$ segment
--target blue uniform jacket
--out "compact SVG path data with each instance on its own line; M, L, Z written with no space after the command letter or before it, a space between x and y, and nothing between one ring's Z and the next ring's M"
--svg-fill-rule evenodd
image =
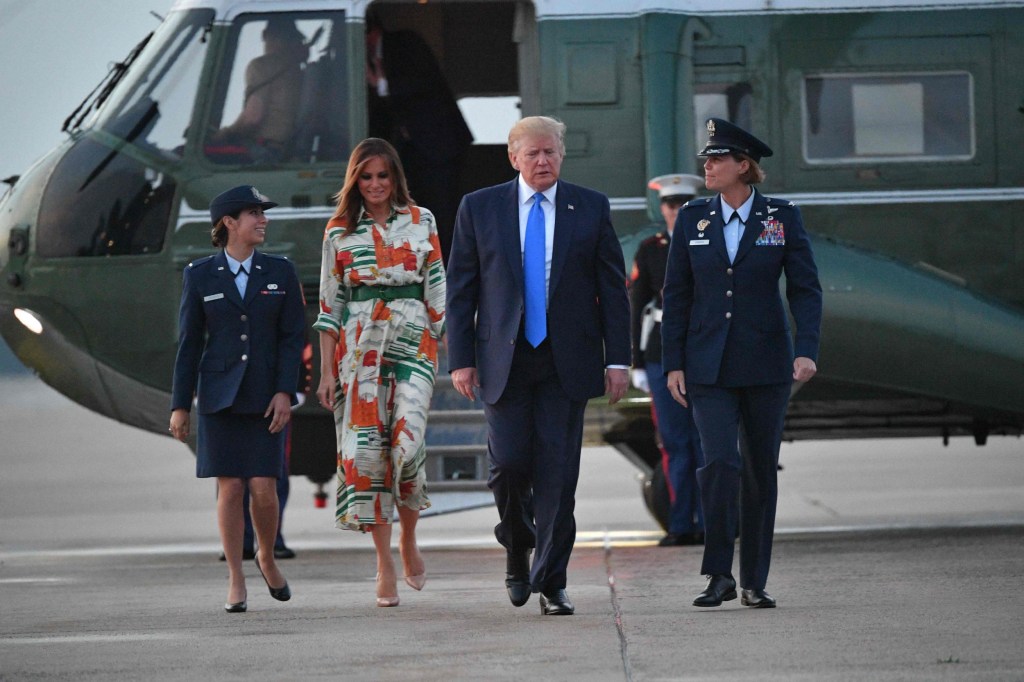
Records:
M684 370L686 383L747 386L789 382L792 378L794 354L817 361L822 310L822 294L810 243L798 209L792 202L766 197L757 193L733 263L729 262L724 239L720 196L691 200L679 212L670 248L665 284L662 329L664 371ZM795 348L778 281L784 271L786 278L786 296L796 325Z
M630 365L629 312L623 254L610 220L609 200L598 192L559 180L556 195L552 261L548 291L548 333L561 387L574 400L584 400L604 394L604 367L609 364ZM501 397L507 383L524 306L524 289L518 206L518 179L466 195L459 209L448 268L446 317L449 368L477 367L483 401L491 405Z
M198 413L209 414L228 408L237 413L264 414L275 392L285 392L294 399L305 340L305 325L303 296L294 265L283 257L254 253L244 301L240 297L225 255L221 253L195 261L185 268L179 318L179 342L174 373L171 409L190 409L194 395L198 392Z

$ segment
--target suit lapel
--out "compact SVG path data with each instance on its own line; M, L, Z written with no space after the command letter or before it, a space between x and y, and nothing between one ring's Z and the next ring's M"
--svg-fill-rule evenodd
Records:
M518 192L518 180L512 180L502 191L502 196L499 202L501 209L498 226L500 243L500 248L505 252L510 271L515 282L518 291L523 292L524 282L522 259L522 248L520 234Z
M739 243L734 263L740 262L745 255L750 251L762 231L762 221L767 220L767 199L754 189L755 196L753 204L744 228L744 232Z
M238 292L234 276L228 264L225 253L222 249L214 258L214 275L217 279L226 299L230 301L240 308L244 308L244 304Z
M721 208L721 196L717 195L713 200L708 203L705 214L703 219L710 222L706 229L706 233L710 241L711 245L725 263L729 264L729 259L724 237L724 226Z
M254 251L252 262L252 272L249 274L245 292L245 297L244 301L245 307L249 306L259 291L264 288L267 278L267 264L265 256L258 251Z
M571 186L564 182L559 182L556 192L555 201L555 220L553 240L553 248L548 295L555 291L566 261L568 251L571 245L573 231L576 225L575 206L578 202Z

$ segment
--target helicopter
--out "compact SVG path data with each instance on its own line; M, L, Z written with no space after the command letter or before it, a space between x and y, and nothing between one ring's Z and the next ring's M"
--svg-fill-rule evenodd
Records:
M896 437L971 437L982 446L990 436L1021 436L1024 426L1024 167L1012 152L1024 146L1024 94L1014 65L1024 63L1024 1L833 0L694 0L679 6L651 0L429 0L179 0L152 34L145 36L63 123L66 139L16 178L0 202L0 333L20 360L60 392L91 410L153 433L166 434L182 272L190 261L211 253L207 205L224 188L250 183L278 202L265 251L291 258L303 283L310 325L317 313L321 239L353 146L375 129L373 97L367 84L368 12L389 31L412 31L428 46L471 131L488 121L545 113L568 124L563 175L608 195L627 264L639 243L659 229L656 197L643 193L647 178L668 173L700 173L696 154L706 118L719 117L760 133L777 150L762 192L797 202L811 234L825 297L819 375L793 395L783 435L788 440ZM294 27L303 44L292 129L272 152L219 135L244 107L246 65L261 53L266 27L282 20ZM482 406L456 396L442 366L429 420L427 472L433 490L483 490L488 475ZM596 399L587 410L586 442L611 444L642 469L648 506L663 523L666 496L647 397L635 392L615 408ZM323 486L336 472L333 417L308 400L294 414L291 471ZM503 140L475 133L452 183L457 195L514 178ZM311 338L303 392L318 382L315 338Z

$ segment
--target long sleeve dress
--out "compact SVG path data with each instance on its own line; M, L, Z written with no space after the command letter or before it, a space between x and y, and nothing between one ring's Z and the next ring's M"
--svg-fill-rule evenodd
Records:
M437 369L437 344L444 331L445 276L435 219L427 209L414 206L393 209L385 227L377 224L364 212L354 232L346 237L343 219L329 221L324 236L320 291L320 313L313 327L338 338L335 360L336 379L334 413L337 439L338 473L336 525L340 528L366 531L366 525L391 522L395 503L418 511L429 507L424 468L427 415ZM424 290L422 298L351 300L353 287L403 287L420 284Z

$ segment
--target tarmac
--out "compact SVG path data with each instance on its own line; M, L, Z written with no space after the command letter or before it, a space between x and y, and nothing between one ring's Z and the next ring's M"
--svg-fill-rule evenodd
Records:
M421 520L419 533L429 578L422 593L400 584L401 606L387 610L374 607L374 562L369 536L333 529L332 509L313 508L311 483L293 477L284 533L299 557L279 563L295 593L287 604L272 600L251 561L247 565L249 612L225 614L226 570L219 561L212 482L194 479L194 461L182 444L115 423L72 404L30 376L0 382L0 680L319 680L1024 680L1024 443L1018 438L993 438L981 449L968 440L901 440L784 444L777 532L769 590L779 601L778 609L749 609L734 601L714 609L696 609L690 602L706 583L699 573L701 548L658 548L659 528L644 508L634 467L610 448L585 448L576 512L579 534L570 569L569 592L577 608L573 617L542 617L536 598L518 610L510 605L503 588L504 554L490 533L497 516L486 493L473 496L434 495L438 514Z

